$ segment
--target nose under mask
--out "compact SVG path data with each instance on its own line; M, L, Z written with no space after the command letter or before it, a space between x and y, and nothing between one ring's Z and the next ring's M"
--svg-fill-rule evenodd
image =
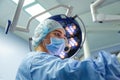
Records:
M46 44L46 47L48 51L51 55L55 55L59 56L63 51L64 53L65 45L65 40L64 39L56 38L50 38L50 44Z

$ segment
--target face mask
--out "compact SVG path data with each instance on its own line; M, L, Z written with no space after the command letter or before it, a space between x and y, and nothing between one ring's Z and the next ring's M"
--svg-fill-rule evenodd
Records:
M64 39L54 38L49 39L51 40L51 43L50 44L46 44L46 47L48 51L51 55L55 55L59 56L64 50L65 46L65 40Z

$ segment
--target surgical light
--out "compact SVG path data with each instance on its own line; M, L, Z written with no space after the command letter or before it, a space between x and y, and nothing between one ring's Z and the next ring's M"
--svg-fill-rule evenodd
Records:
M67 32L69 32L70 35L73 35L75 32L76 26L73 24L66 26L66 28L65 28Z
M73 32L75 31L71 30L67 25L66 29L68 33L69 32L70 35L73 35Z
M70 38L69 43L70 45L74 47L74 46L78 46L78 45L77 41L73 38Z
M63 52L60 53L62 54L58 55L63 59L65 58L66 54Z

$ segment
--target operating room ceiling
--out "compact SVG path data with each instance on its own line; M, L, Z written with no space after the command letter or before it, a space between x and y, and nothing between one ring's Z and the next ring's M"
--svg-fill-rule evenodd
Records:
M120 21L109 21L101 23L95 23L92 21L92 17L90 11L90 4L94 2L96 0L35 0L46 9L48 9L60 4L68 5L73 7L73 11L72 15L76 15L75 14L79 15L82 19L85 25L86 25L87 33L87 37L89 46L91 51L94 50L105 48L117 45L120 45ZM16 8L16 4L12 4L12 0L1 0L0 3L0 10L3 12L0 12L0 25L3 27L5 27L8 19L12 19L13 16ZM105 0L105 2L98 7L98 11L101 13L108 14L120 15L120 0ZM29 36L31 36L33 33L34 29L36 25L36 24L31 23L30 33L18 32L20 31L13 32L17 35L21 37L26 40L28 40ZM22 18L24 18L25 22L21 21L18 22L22 24L20 25L26 26L27 21L25 17L23 16L27 16L28 19L30 17L23 12L25 12L23 9L22 14L20 17L22 21ZM49 12L53 15L61 13L65 13L66 9L61 8L60 10L57 9L51 12ZM3 2L7 1L6 2L6 3ZM31 6L33 5L28 5ZM11 1L11 5L10 3Z

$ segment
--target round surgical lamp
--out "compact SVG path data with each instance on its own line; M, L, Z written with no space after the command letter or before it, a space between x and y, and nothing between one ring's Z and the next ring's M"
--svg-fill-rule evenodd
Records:
M51 19L52 19L58 22L62 25L66 32L66 36L68 40L68 44L70 44L67 46L70 47L70 51L66 53L63 53L63 54L65 57L66 58L72 57L76 55L82 47L85 40L86 32L84 24L80 17L77 16L71 17L69 17L63 14L58 14L60 15L55 15L48 18ZM84 37L83 37L82 32L81 26L82 27L84 27ZM79 17L78 18L80 22L78 23L77 19L75 18ZM65 48L66 50L67 48L68 47ZM85 38L83 39L81 38Z

